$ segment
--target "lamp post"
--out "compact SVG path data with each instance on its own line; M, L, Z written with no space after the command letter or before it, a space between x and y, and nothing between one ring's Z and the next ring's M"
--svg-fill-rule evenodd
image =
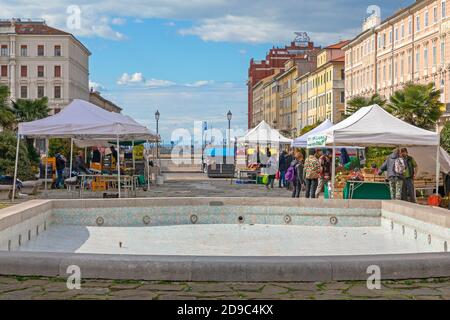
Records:
M227 114L228 124L228 148L230 147L231 141L230 142L231 136L231 124L232 114L230 110L229 110Z
M160 115L159 111L158 109L155 113L156 127L156 132L158 136L159 136L159 121ZM156 146L157 150L157 154L156 156L158 161L159 159L159 137L158 138Z

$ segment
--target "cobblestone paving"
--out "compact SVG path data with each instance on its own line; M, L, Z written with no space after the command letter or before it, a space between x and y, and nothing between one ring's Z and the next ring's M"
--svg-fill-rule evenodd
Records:
M22 299L45 300L71 299L120 300L126 299L141 300L211 300L258 300L262 299L279 300L360 300L364 299L415 300L450 300L450 278L391 281L383 281L380 290L368 290L364 281L300 283L301 282L279 283L213 282L181 282L86 280L81 282L81 289L68 290L64 278L24 277L0 276L0 300Z

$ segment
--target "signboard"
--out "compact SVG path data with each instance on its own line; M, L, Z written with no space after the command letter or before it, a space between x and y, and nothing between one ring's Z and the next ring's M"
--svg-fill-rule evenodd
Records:
M307 138L307 148L315 148L324 147L326 146L327 136L325 135L317 135L315 136L311 136Z
M133 152L134 154L135 160L141 160L145 157L143 157L144 153L144 145L136 145L138 146L134 146Z

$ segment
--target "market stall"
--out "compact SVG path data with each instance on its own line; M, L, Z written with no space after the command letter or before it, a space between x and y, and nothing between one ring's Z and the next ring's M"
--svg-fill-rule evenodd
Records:
M257 178L260 174L260 164L266 162L267 160L266 150L269 149L272 154L279 154L280 149L284 146L289 146L292 144L292 140L284 136L277 130L273 128L264 121L261 121L255 128L251 129L243 136L237 138L238 150L241 145L245 148L246 163L245 167L238 170L238 177L240 177L236 182L254 182L256 183L261 180Z
M416 127L401 120L392 115L376 104L362 108L346 119L335 125L313 136L308 137L308 148L326 147L330 147L334 149L338 146L358 146L397 147L427 147L434 155L434 185L437 191L439 186L440 160L439 134ZM333 151L332 164L332 172L331 189L335 191L336 183L336 158ZM353 195L355 188L353 187ZM372 181L375 182L383 182L379 181Z
M324 120L321 124L299 137L295 138L292 142L292 146L298 148L306 148L307 146L307 141L309 136L313 136L333 126L333 123L328 119Z
M50 138L71 138L71 156L70 162L72 161L74 140L98 140L107 141L114 140L118 147L121 140L133 141L138 140L155 141L159 139L159 136L148 129L131 118L118 113L110 112L98 107L91 103L83 100L75 99L58 114L42 119L29 122L19 123L17 137L17 143L14 178L17 178L17 164L19 160L19 142L21 136L49 139ZM118 196L121 197L121 170L117 170L117 180ZM120 168L120 155L117 158L117 167ZM14 199L15 184L14 186L12 199Z

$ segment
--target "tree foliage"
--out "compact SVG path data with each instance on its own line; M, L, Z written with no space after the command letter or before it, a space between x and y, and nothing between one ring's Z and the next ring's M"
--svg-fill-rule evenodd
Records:
M380 107L384 107L385 106L387 101L380 95L376 93L369 97L359 96L357 96L349 100L347 103L346 113L344 117L352 114L364 107L376 104L380 106Z
M448 152L450 152L450 122L446 122L440 134L440 142L442 147Z
M384 108L398 118L415 126L428 130L434 130L437 122L442 114L445 108L444 104L440 101L441 93L440 89L436 89L433 83L427 84L426 85L422 84L409 83L404 86L404 88L395 92L390 98L390 102Z
M14 104L13 102L13 107L16 113L18 122L25 122L32 121L44 118L48 116L49 112L48 103L48 97L44 97L40 99L31 100L25 99L18 99Z
M8 175L12 176L14 174L14 170L16 151L17 138L15 133L10 130L5 130L0 133L0 174L4 175ZM35 171L29 159L27 147L25 141L21 140L19 147L18 177L18 178L24 180L35 179L34 175Z

